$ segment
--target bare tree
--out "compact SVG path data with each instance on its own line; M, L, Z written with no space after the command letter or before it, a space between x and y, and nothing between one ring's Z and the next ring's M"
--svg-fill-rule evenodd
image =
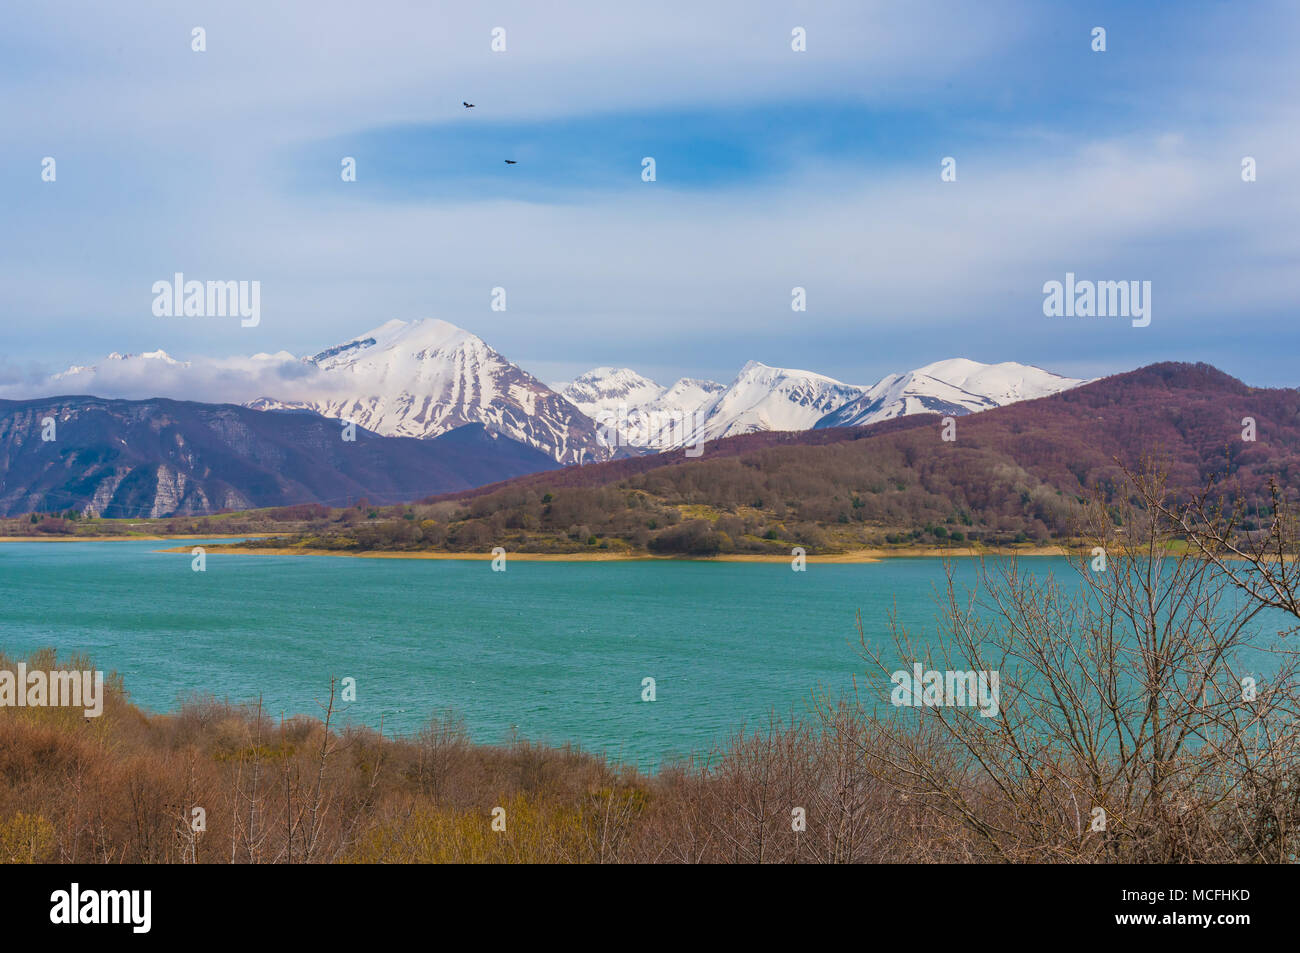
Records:
M1080 530L1086 548L1071 558L1073 580L1037 579L1015 560L980 564L976 589L960 592L950 565L939 637L924 646L894 621L889 651L862 635L863 653L878 674L876 714L886 734L866 759L881 780L934 808L973 837L982 857L1004 860L1175 861L1281 857L1296 844L1258 820L1258 801L1282 775L1297 770L1295 656L1267 643L1260 602L1233 598L1231 581L1215 563L1176 545L1174 524L1158 504L1167 497L1162 476L1150 469L1132 478L1115 503L1095 494ZM900 695L894 671L912 672L917 662L925 672L997 674L1000 697L995 715L949 697ZM1272 691L1256 695L1242 688L1264 654L1272 661ZM1290 810L1274 798L1267 813Z

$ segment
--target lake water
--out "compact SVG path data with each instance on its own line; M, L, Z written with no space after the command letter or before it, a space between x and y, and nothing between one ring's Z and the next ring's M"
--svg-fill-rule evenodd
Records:
M938 559L895 559L862 565L808 565L807 572L792 572L789 564L685 562L509 562L507 572L493 572L486 561L414 560L208 554L206 572L193 572L189 555L154 551L177 543L141 542L0 543L0 649L15 658L45 646L89 655L99 668L120 672L135 703L164 712L196 692L243 702L261 697L269 714L319 714L332 675L357 679L357 696L345 719L402 733L413 731L435 711L451 708L463 715L475 740L496 744L514 732L531 740L573 744L649 768L667 757L704 752L738 727L764 725L770 713L806 712L817 689L839 694L869 670L858 654L855 615L860 609L869 638L888 646L888 611L916 631L933 632L942 565ZM1072 573L1063 559L1036 558L1034 572ZM656 679L656 701L642 702L642 679ZM974 562L958 560L958 578L974 582Z

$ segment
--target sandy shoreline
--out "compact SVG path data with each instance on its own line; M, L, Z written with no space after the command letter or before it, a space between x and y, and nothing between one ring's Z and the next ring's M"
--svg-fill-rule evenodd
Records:
M808 555L808 563L833 564L862 564L878 562L890 558L930 558L941 557L970 558L980 556L1060 556L1068 554L1064 548L1057 546L1017 549L975 549L970 547L886 549L865 549L836 554ZM706 557L667 556L602 552L584 553L517 553L507 551L507 560L569 562L631 561L685 561L755 563L790 563L792 556L784 554L730 554ZM235 546L210 547L209 552L219 554L316 556L331 556L355 558L465 560L489 561L495 557L489 552L479 553L366 551L362 552L280 547L272 548L247 548ZM175 547L156 551L189 554L189 547Z
M863 549L833 554L807 555L808 563L833 564L867 564L893 558L972 558L980 556L1064 556L1069 552L1061 545L1015 548L927 547L906 547ZM644 554L603 551L567 553L527 553L506 551L509 560L571 562L635 561L686 561L752 563L789 563L793 556L785 554L725 554L713 556L691 556ZM290 547L248 548L237 545L220 544L208 548L210 552L222 554L262 555L325 556L380 559L489 560L495 558L491 552L452 552L344 551ZM0 536L0 542L39 542L43 543L140 541L149 542L266 538L267 534L185 534L172 536L156 535L52 536ZM191 546L178 546L153 551L160 553L191 553Z

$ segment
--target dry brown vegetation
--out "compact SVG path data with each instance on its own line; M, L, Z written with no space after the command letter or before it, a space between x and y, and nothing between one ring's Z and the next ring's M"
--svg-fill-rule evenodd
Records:
M501 747L473 745L456 717L441 714L413 738L391 739L364 729L327 730L325 719L270 720L249 707L194 700L172 715L147 716L125 699L119 681L99 719L66 709L8 709L0 717L0 860L7 862L150 863L789 861L907 859L880 820L905 813L866 773L857 749L863 727L846 714L837 732L816 735L805 726L740 736L708 766L677 766L651 778L615 768L588 754L519 742ZM791 804L808 806L807 832L791 833ZM30 668L50 668L55 659L48 652L28 660ZM505 831L493 830L493 808L504 808ZM194 807L205 810L204 830L195 831Z

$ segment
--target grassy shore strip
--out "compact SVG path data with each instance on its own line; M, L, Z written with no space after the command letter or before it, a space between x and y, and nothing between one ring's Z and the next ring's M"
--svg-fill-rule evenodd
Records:
M1028 546L1023 548L907 547L856 550L847 552L807 556L809 562L827 564L846 563L850 564L878 562L886 558L917 557L950 557L967 558L981 556L1067 556L1067 548L1060 546ZM791 556L784 554L726 554L714 556L666 555L601 551L603 552L541 553L507 552L510 560L576 562L601 561L676 561L790 563ZM245 547L237 545L219 545L206 548L208 552L256 555L303 555L401 559L488 560L495 558L490 552L398 551L346 551L297 547ZM190 553L187 547L173 547L156 552Z

